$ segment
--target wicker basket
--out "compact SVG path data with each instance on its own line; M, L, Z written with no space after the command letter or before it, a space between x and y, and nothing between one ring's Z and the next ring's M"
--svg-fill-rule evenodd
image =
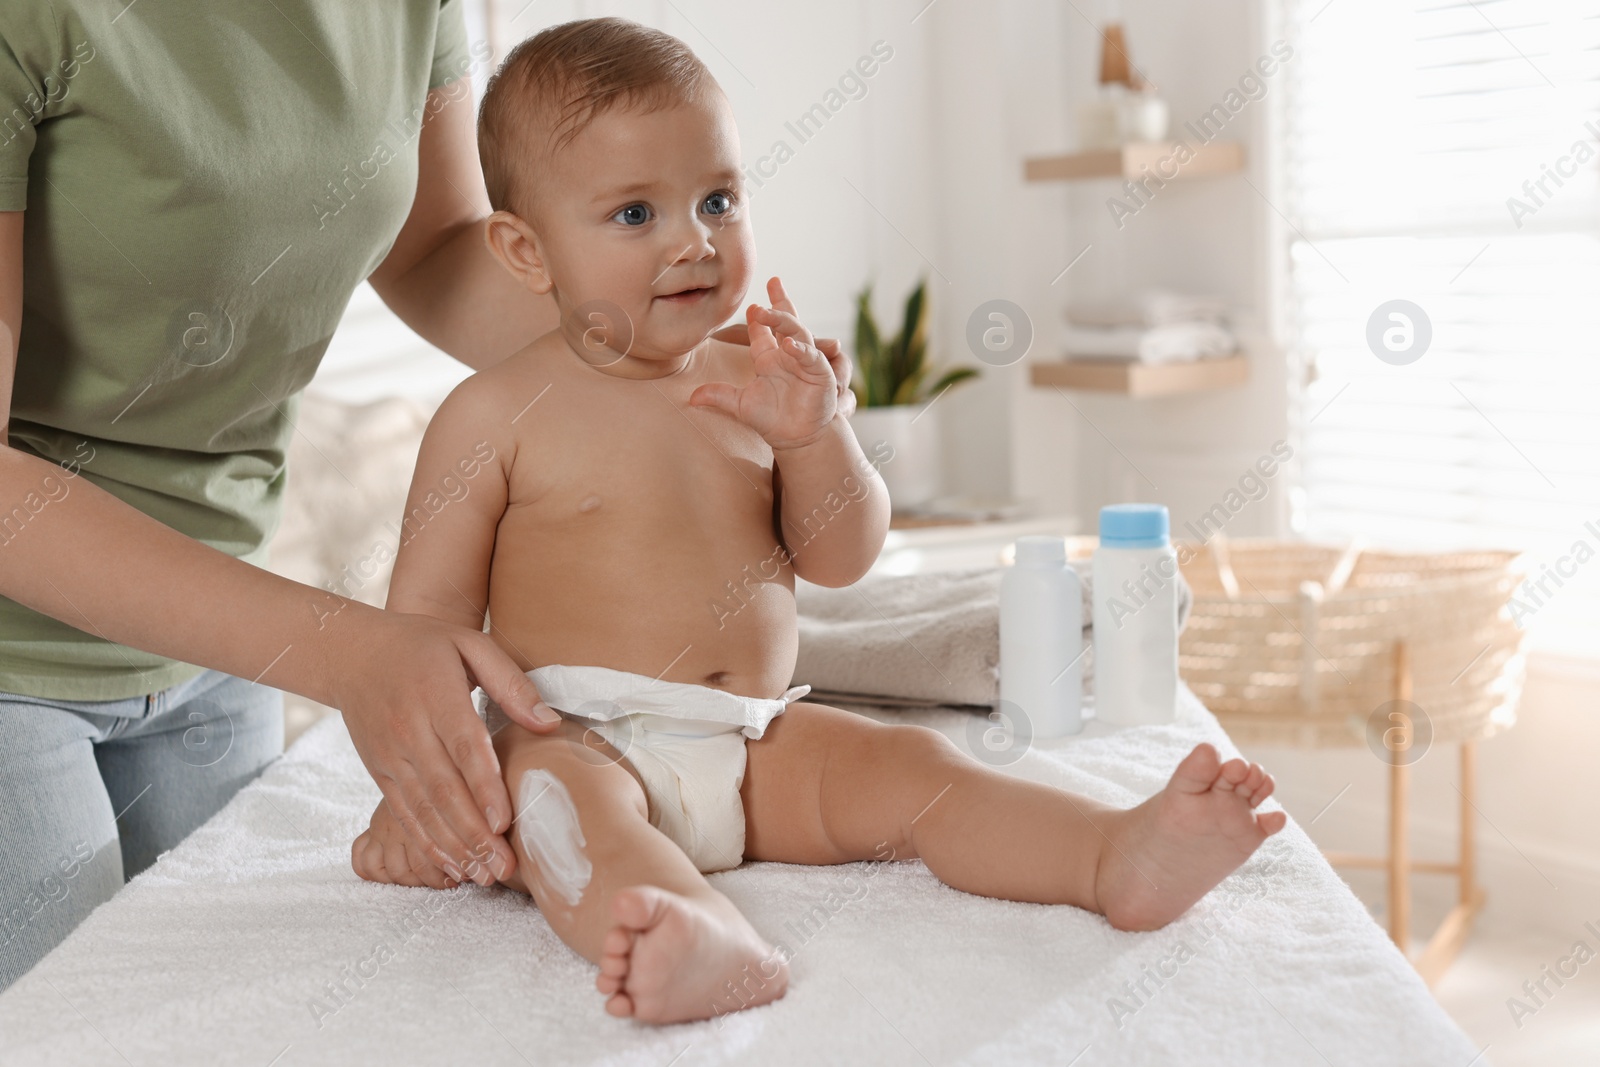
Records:
M1524 562L1517 552L1484 551L1447 554L1403 554L1268 540L1215 540L1205 545L1178 545L1182 573L1194 592L1194 608L1180 640L1180 671L1186 683L1238 741L1323 747L1365 744L1369 717L1399 693L1396 643L1404 641L1412 701L1426 714L1435 742L1485 737L1512 724L1525 675L1521 630L1512 622L1507 604L1522 579Z

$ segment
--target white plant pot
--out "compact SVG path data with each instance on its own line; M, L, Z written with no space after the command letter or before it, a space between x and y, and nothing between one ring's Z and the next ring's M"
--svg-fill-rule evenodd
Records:
M939 494L941 465L938 416L925 404L858 408L850 418L851 425L867 457L878 469L887 487L895 511L927 504Z

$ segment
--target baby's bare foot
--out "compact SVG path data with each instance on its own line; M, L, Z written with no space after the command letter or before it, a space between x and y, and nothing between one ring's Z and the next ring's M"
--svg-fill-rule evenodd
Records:
M605 1010L616 1016L632 1016L644 1022L663 1023L702 1019L775 1000L783 995L787 981L787 965L730 903L688 898L654 886L637 886L617 891L610 905L616 924L606 935L596 988L608 997Z
M1258 765L1237 759L1222 763L1215 747L1202 742L1180 764L1164 789L1146 802L1103 823L1107 838L1096 879L1096 900L1113 927L1133 931L1155 930L1174 920L1248 858L1266 837L1282 829L1288 817L1281 811L1258 815L1252 810L1272 793L1275 781Z

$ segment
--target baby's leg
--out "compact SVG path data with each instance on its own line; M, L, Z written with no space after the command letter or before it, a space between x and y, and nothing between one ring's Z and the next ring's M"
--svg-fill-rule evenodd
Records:
M567 720L551 736L534 735L512 722L496 732L494 741L511 797L519 811L508 836L519 867L503 884L530 894L562 940L602 969L596 983L609 1013L655 1023L699 1019L776 999L786 988L787 966L725 896L713 889L680 848L648 822L647 801L640 781L613 749L592 732ZM581 839L570 831L574 817Z
M1212 746L1202 745L1190 754L1161 793L1132 810L1117 810L1058 788L1014 777L968 757L940 732L918 726L882 724L858 715L818 704L794 703L770 725L762 739L751 742L743 794L747 819L746 857L816 865L870 859L919 857L946 884L975 894L1045 903L1068 903L1102 913L1120 929L1154 929L1174 919L1247 858L1261 840L1284 825L1282 812L1256 817L1252 809L1271 792L1273 781L1259 768L1237 760L1222 766Z

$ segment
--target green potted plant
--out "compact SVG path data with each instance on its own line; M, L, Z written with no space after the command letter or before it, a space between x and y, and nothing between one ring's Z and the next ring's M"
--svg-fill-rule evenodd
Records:
M859 405L850 422L868 456L878 463L895 509L927 505L939 492L940 459L937 414L930 405L943 391L979 374L972 367L938 368L928 362L928 308L925 279L921 279L907 298L900 332L885 340L874 316L870 283L858 293L855 335L855 378L851 386Z

